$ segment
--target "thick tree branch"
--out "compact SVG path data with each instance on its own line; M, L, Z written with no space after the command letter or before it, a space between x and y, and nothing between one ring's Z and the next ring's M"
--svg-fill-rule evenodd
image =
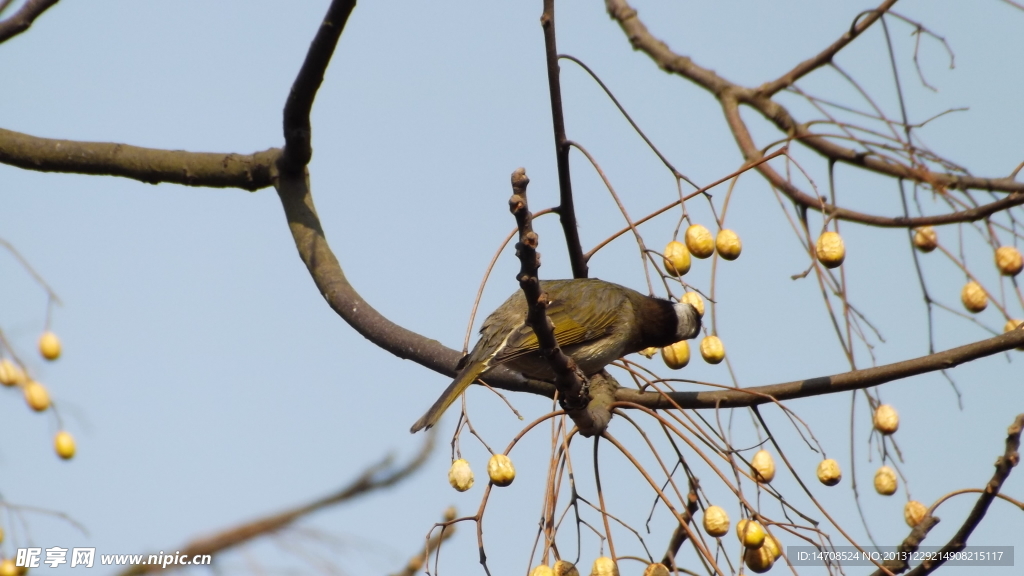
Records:
M808 131L806 125L797 122L785 107L766 96L786 87L786 76L755 89L740 86L695 63L690 58L675 53L663 42L652 35L626 0L606 0L606 10L617 21L634 48L645 53L663 70L684 77L710 92L719 100L730 99L753 108L785 134L827 158L857 166L882 174L928 184L937 189L972 189L1024 193L1024 183L1010 178L988 178L933 172L919 165L910 166L868 153L844 147ZM797 66L791 73L806 73L812 70L816 60L812 59ZM827 50L815 58L835 56ZM844 36L833 46L841 49Z
M96 175L118 176L152 184L164 182L193 186L228 188L239 188L252 191L271 185L271 168L280 152L274 148L248 155L225 153L203 153L145 148L115 143L86 142L41 138L0 128L0 162L29 170Z
M10 17L0 22L0 44L15 36L29 29L33 22L44 12L49 8L56 4L59 0L27 0L25 4L15 13Z
M186 545L178 554L191 558L197 555L213 555L249 542L257 538L281 531L309 514L353 499L367 493L392 486L412 475L426 462L434 447L436 440L436 432L430 431L417 455L406 464L398 468L392 467L392 457L387 457L382 461L369 467L348 485L334 493L306 504L234 527L208 537L196 540ZM121 576L135 576L163 569L160 564L136 564L121 572Z
M764 386L703 392L673 392L663 395L656 392L642 392L633 389L621 388L616 394L616 401L632 402L653 409L669 409L678 406L685 409L729 408L753 406L773 402L867 388L916 375L952 368L960 364L1009 350L1024 345L1024 330L1018 329L995 337L945 351L901 362L827 376Z
M560 195L560 203L557 211L562 225L574 278L586 278L589 274L587 260L584 256L579 236L572 192L569 159L570 147L566 136L560 86L558 56L556 41L554 0L544 0L541 23L544 34L546 61L555 145Z
M282 157L283 170L298 171L308 164L312 155L310 114L315 96L323 81L325 72L347 21L356 4L355 0L333 0L312 42L302 66L293 84L285 105L283 118L285 145Z

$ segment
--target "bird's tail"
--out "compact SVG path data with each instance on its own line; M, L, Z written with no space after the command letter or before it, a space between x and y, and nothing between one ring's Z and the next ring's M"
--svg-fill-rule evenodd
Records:
M468 387L477 377L489 367L486 362L472 362L458 373L455 379L422 417L410 427L410 432L414 433L424 429L428 429L435 425L446 410Z

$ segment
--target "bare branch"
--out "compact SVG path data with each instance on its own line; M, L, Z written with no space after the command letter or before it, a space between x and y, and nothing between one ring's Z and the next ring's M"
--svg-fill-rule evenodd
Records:
M333 0L312 42L302 66L293 84L285 105L283 117L285 145L281 160L284 164L281 168L289 170L300 170L309 163L312 155L310 114L315 96L323 80L325 72L347 21L356 4L355 0Z
M619 24L634 48L647 54L660 68L688 79L710 92L725 105L726 99L752 107L785 134L827 158L864 168L881 174L928 184L935 188L966 189L1024 193L1024 182L1018 182L1011 178L987 178L935 172L918 165L911 166L872 154L843 147L821 136L809 132L807 126L796 121L785 107L763 95L760 91L738 85L697 64L690 58L673 52L665 43L652 35L626 0L606 0L607 11Z
M515 217L520 239L516 246L516 254L522 264L517 279L524 294L528 308L526 319L537 337L539 354L547 360L556 376L555 383L563 407L580 429L581 434L587 437L602 433L610 418L610 413L603 418L593 417L587 409L591 399L586 382L586 378L573 359L562 352L554 334L554 325L547 315L548 295L542 290L537 273L540 263L540 257L536 250L539 240L532 228L532 216L528 209L527 190L529 179L522 167L514 171L511 178L513 193L509 201L510 210Z
M939 568L945 562L944 558L950 553L961 551L966 547L967 539L983 518L992 502L999 494L1000 488L1020 459L1019 450L1020 438L1024 424L1024 414L1019 414L1007 431L1004 454L997 459L995 465L996 471L986 486L978 500L961 527L948 542L936 555L936 560L926 560L909 572L909 575L918 576L929 574ZM915 552L930 530L938 523L939 519L931 515L931 508L929 514L924 517L901 544L899 548L900 552ZM885 561L885 567L896 573L905 572L909 567L907 562L900 560ZM871 576L881 576L881 571L877 571Z
M822 66L832 61L833 57L879 19L895 4L897 0L886 0L878 8L868 11L862 19L863 13L858 16L851 28L832 44L820 53L802 62L781 77L757 88L759 95L769 98L779 91L794 84L799 79Z
M764 386L703 392L672 392L664 394L623 388L617 391L615 400L635 403L653 409L668 409L678 407L689 409L725 408L754 406L771 402L867 388L916 375L951 368L963 363L989 356L1024 345L1024 329L1017 329L995 337L945 351L901 362L826 376Z
M19 34L26 31L39 16L49 8L56 4L60 0L27 0L25 4L14 14L10 17L0 22L0 44Z
M427 436L419 451L407 464L398 468L392 468L392 457L387 457L382 461L369 467L353 481L337 492L304 505L246 523L205 538L199 539L187 544L181 552L182 556L210 555L230 549L267 535L283 530L305 516L328 507L348 501L367 493L391 486L407 478L419 469L427 460L434 447L437 433L432 431ZM136 564L121 572L121 576L135 576L163 569L159 564Z
M554 0L544 0L541 24L544 31L546 59L549 89L559 182L560 204L557 211L562 225L574 278L584 278L588 277L588 266L580 242L572 192L569 162L569 147L565 131L560 88L558 57L555 29Z
M271 185L271 168L280 151L274 148L248 155L228 153L203 153L154 149L114 143L86 142L41 138L0 128L0 162L29 170L124 177L151 184L166 182L192 186L227 188L238 188L254 191Z

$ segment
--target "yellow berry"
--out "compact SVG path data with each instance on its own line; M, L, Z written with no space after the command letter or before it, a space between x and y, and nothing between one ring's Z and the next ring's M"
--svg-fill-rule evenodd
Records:
M714 253L715 247L715 240L709 230L700 224L695 224L688 227L685 233L684 238L686 246L694 257L702 259L710 257Z
M978 313L982 311L986 308L988 300L985 290L976 282L970 281L963 288L961 294L961 299L964 306L967 310L973 313Z
M922 521L927 513L927 507L920 502L911 500L907 502L904 508L904 518L907 525L913 528Z
M737 259L740 255L742 248L742 244L738 236L734 231L727 229L721 229L716 238L716 248L719 254L723 259L731 261Z
M713 537L721 537L728 533L730 524L729 518L726 512L720 506L710 506L704 511L703 526L707 534Z
M13 558L7 558L0 562L0 576L18 576L22 573L22 569L17 566Z
M0 359L0 384L7 386L19 385L25 383L27 379L25 374L20 367L7 358Z
M500 487L504 487L509 485L515 480L515 469L509 457L503 454L495 454L490 459L487 466L488 475L492 483Z
M746 548L751 549L760 548L764 543L766 534L761 525L755 521L746 519L742 519L737 523L736 532L740 541Z
M572 563L564 560L560 560L555 563L553 571L555 576L580 576L576 566Z
M684 341L680 341L661 349L662 358L667 367L674 370L680 369L686 366L690 359L690 352L688 342Z
M924 253L928 253L934 250L937 246L937 234L931 226L924 226L916 229L913 238L913 244L918 250Z
M530 576L554 576L554 573L551 567L550 567L545 564L540 564L531 570Z
M835 268L841 265L845 258L845 247L842 238L838 233L831 231L825 231L818 239L816 245L816 254L818 259L821 264L828 268Z
M897 411L891 406L886 404L881 404L876 410L873 417L874 428L884 435L890 435L897 431L899 424L899 419Z
M771 453L762 449L755 453L751 461L751 465L754 470L756 479L763 482L770 482L774 479L775 473L775 465Z
M700 317L703 318L705 311L705 306L702 298L697 292L691 291L686 293L681 297L681 302L687 303L693 306L697 311Z
M1002 246L995 251L995 259L997 267L1003 275L1010 276L1015 276L1021 272L1024 267L1024 258L1020 252L1015 247L1009 246Z
M39 339L38 344L41 355L46 359L52 361L58 359L61 353L61 344L59 338L52 332L48 331L43 333Z
M894 470L887 466L882 466L877 471L874 478L874 487L879 494L887 496L894 494L897 489L898 481Z
M2 527L0 527L0 543L2 543L5 535L5 533Z
M611 558L602 556L596 559L593 564L592 569L591 576L618 576L619 572L616 564Z
M832 459L825 459L820 462L816 471L819 481L826 486L833 486L839 483L841 479L841 470L836 460Z
M710 364L718 364L724 359L725 355L724 346L718 336L706 336L701 342L700 347L700 352L704 360Z
M747 549L744 553L744 562L751 571L757 573L764 573L771 569L775 562L781 555L781 544L772 535L767 535L762 546L756 549Z
M670 576L670 572L667 567L663 564L659 563L650 563L645 569L642 576Z
M690 270L691 264L690 252L685 245L677 241L671 241L666 247L664 253L664 265L667 273L674 276L680 276L684 275Z
M452 463L448 475L450 485L458 491L463 492L468 490L473 486L474 480L473 473L467 461L463 459L458 459Z
M59 431L55 437L54 442L56 453L64 460L70 459L75 455L76 449L75 441L72 435L65 431Z
M51 402L49 394L44 385L34 381L30 381L23 386L23 393L27 404L34 410L39 412L44 411L50 406Z

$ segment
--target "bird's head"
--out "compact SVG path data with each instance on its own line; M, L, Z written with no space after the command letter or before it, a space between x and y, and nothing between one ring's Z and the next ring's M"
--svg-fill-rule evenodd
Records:
M701 327L701 317L696 308L691 304L684 302L677 302L673 306L677 319L676 341L691 339L698 335Z

